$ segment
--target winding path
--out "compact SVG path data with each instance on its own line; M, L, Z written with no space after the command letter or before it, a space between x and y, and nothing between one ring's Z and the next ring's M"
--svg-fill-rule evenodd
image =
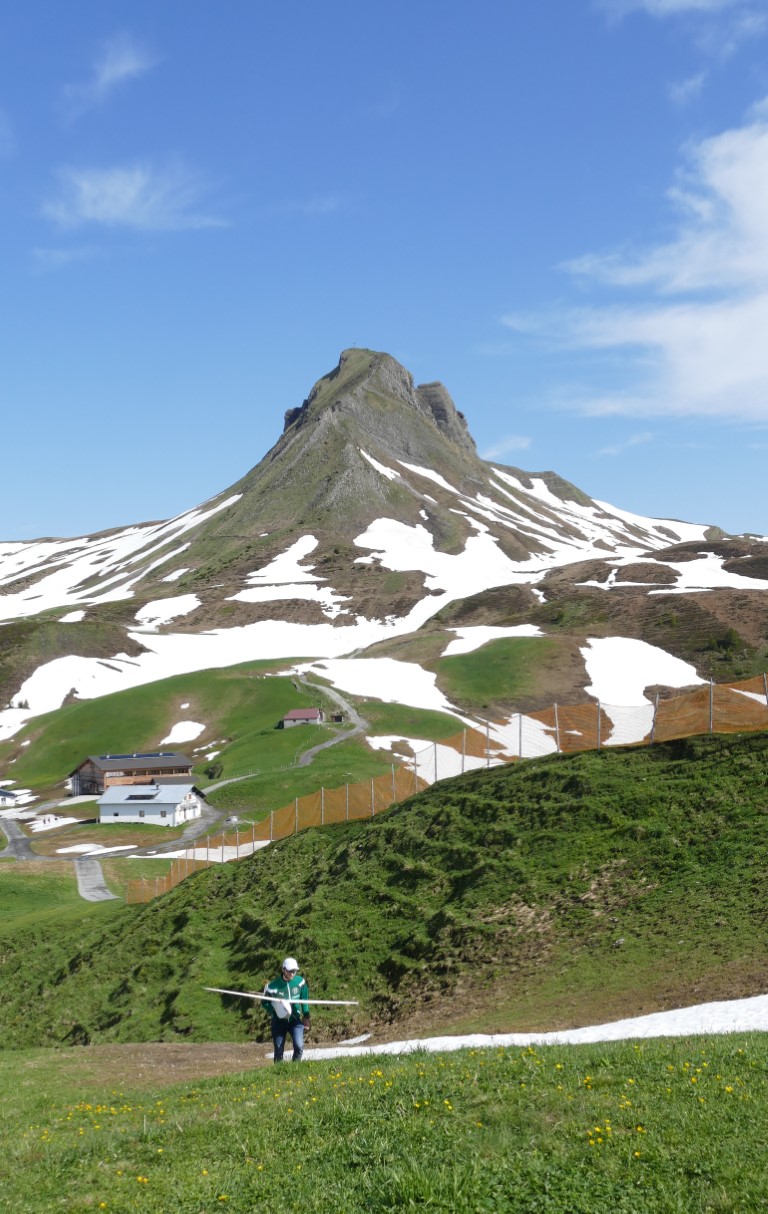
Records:
M49 861L55 857L37 854L31 846L31 842L16 821L0 817L0 829L7 837L7 846L0 853L0 859L14 859L18 861Z

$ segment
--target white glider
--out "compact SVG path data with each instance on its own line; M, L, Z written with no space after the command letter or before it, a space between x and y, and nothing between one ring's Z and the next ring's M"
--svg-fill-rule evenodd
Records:
M268 996L263 993L244 992L220 988L207 988L202 988L210 992L228 994L278 1004L306 1004L332 1006L358 1006L360 1001L329 1000L319 999L292 999Z

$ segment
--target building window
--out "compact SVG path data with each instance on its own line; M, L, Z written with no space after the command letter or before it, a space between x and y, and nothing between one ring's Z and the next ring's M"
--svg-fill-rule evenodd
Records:
M145 816L145 811L143 810L139 810L139 816L140 818L144 818Z
M167 811L161 809L160 814L161 818L163 818L167 817Z
M120 812L116 811L113 813L113 817L119 817L119 813Z

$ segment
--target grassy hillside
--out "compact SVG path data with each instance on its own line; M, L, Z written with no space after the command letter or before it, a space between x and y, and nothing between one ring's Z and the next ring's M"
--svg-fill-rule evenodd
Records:
M254 663L179 676L92 700L77 701L30 722L25 729L0 748L0 761L14 757L13 776L19 784L39 787L60 783L88 753L117 753L156 749L177 721L190 720L206 725L205 731L189 747L220 749L219 761L232 769L243 763L250 765L261 738L275 739L275 725L290 708L309 706L319 695L296 689L289 676L262 677L272 669L271 663Z
M463 706L469 710L493 717L510 712L517 706L535 700L546 680L547 672L560 667L565 660L564 648L558 641L537 637L500 639L493 641L470 653L441 658L432 664L440 688L452 702Z
M197 1050L198 1073L189 1059L187 1082L178 1083L178 1047L165 1047L167 1074L160 1076L157 1056L131 1048L126 1060L95 1049L4 1055L0 1085L4 1114L0 1140L0 1178L5 1208L19 1214L92 1211L194 1214L221 1209L240 1214L269 1209L273 1214L364 1214L425 1208L440 1214L667 1214L671 1212L733 1214L764 1210L767 1185L764 1121L768 1051L764 1033L721 1038L520 1049L469 1050L453 1054L362 1058L270 1068L200 1080L208 1060ZM255 1051L251 1066L258 1067L264 1050Z
M346 783L362 782L391 770L392 759L384 752L374 752L359 740L343 742L316 755L309 767L288 766L295 760L298 738L302 738L301 750L322 739L321 730L310 727L287 731L293 748L284 765L275 763L271 771L266 757L264 774L219 788L209 795L209 801L216 807L237 813L242 819L257 821L266 816L271 810L283 807L295 798L316 792L321 788L340 788Z
M768 907L766 809L767 736L693 739L642 750L552 757L444 781L373 821L305 832L257 854L253 859L204 871L153 904L123 910L94 931L91 925L0 938L0 1034L6 1046L81 1041L175 1039L234 1040L265 1036L265 1015L242 1001L204 994L206 984L250 989L272 973L278 956L289 949L301 959L315 994L362 1000L355 1014L321 1015L324 1036L335 1037L378 1024L381 1030L554 1028L765 990L768 977L763 928Z
M273 773L293 764L303 750L334 735L329 727L304 727L299 730L278 731L274 725L291 709L321 703L329 710L336 707L317 685L306 689L278 670L287 664L264 661L182 675L96 699L75 702L33 720L12 739L0 745L0 773L10 776L22 787L44 790L56 788L87 754L119 753L155 749L177 721L190 720L206 725L204 732L193 742L178 747L196 759L195 773L205 784L206 752L216 751L215 761L222 766L220 779L255 771ZM326 769L305 788L282 787L274 794L241 786L242 795L231 802L249 809L275 808L302 792L346 782L346 771L353 770L352 780L368 778L383 770L382 760L358 743L348 757L323 761ZM398 733L430 739L450 736L462 728L460 721L445 714L367 700L360 706L375 733Z
M7 932L10 928L22 930L36 922L60 918L63 912L83 908L77 889L76 876L72 865L62 860L56 863L30 862L20 864L11 862L0 866L0 929Z

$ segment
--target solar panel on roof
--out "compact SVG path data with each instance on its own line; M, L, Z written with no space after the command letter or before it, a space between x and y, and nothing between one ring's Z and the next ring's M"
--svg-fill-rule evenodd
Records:
M98 756L103 759L124 759L172 757L175 752L132 752L123 754L110 754Z

